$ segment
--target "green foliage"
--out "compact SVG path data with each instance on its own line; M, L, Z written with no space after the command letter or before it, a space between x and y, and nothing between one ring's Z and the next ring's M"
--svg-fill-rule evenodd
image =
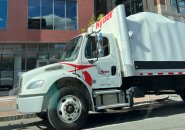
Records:
M99 16L97 18L98 21L101 20L102 17L103 19L104 15L105 14L99 14Z
M99 15L96 20L94 15L93 14L88 25L89 26L93 25L95 22L101 20L102 17L103 19L104 15L105 14L99 14Z
M94 24L96 22L95 17L96 16L92 15L90 21L88 25L90 26Z
M87 31L85 30L87 29L83 28L81 29L81 33L83 33Z

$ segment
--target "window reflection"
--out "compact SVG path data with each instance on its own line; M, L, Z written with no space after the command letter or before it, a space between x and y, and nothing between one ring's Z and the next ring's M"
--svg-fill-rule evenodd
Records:
M77 14L76 16L77 12L76 2L74 1L66 1L66 21L67 27L66 25L68 31L69 30L73 30L77 28Z
M128 0L124 2L125 6L126 15L128 16L139 12L143 12L143 4L142 0Z
M65 20L65 1L61 0L55 0L54 17L55 15L54 26L56 30L65 30L65 25L66 27Z
M185 0L172 0L172 4L174 11L175 12L185 14Z
M96 58L97 58L97 48L98 50L97 45L95 39L95 37L90 37L87 42L85 50L85 56L87 59ZM110 47L108 39L105 37L103 37L103 39L101 43L99 45L100 48L98 49L101 49L102 54L100 55L99 53L98 57L104 57L109 55L110 53Z
M62 56L62 52L65 44L63 43L53 43L37 44L32 43L30 44L18 44L14 45L10 44L0 44L0 88L3 86L8 86L12 87L14 85L13 84L17 83L19 77L21 73L28 71L37 67L38 63L44 63L44 62L48 64L55 63L59 61L61 56Z
M0 0L0 29L6 29L7 23L7 11L8 1L6 0Z
M27 54L26 67L26 69L27 71L32 69L36 68L37 56L36 54Z
M28 28L31 29L47 29L66 30L76 30L77 28L77 4L76 0L28 0L28 7L29 5L28 12L28 19L29 17L28 24Z
M40 1L38 0L28 0L28 5L29 3L28 10L28 28L31 29L40 29L41 25L41 16L40 5Z
M7 55L5 54L1 56L0 65L0 87L6 87L11 88L13 85L13 81L14 65L14 56L12 55Z
M41 0L42 6L41 8L42 12L42 29L53 29L53 21L54 23L53 18L53 1L51 0Z

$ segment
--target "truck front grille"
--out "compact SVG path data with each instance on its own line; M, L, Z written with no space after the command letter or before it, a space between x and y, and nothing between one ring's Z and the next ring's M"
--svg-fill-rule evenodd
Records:
M22 78L21 76L18 83L18 87L22 87Z
M21 93L22 89L22 83L23 79L24 78L20 77L18 82L18 86L19 92L17 93Z

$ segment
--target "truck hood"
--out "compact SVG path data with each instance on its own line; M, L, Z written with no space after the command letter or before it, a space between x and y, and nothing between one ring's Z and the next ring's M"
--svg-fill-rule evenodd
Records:
M69 62L71 63L63 62L58 62L60 63L56 63L48 65L34 69L29 71L22 74L21 77L23 78L23 82L26 83L30 81L28 80L30 80L37 76L50 71L59 71L63 72L61 71L69 72L71 73L75 71L75 66L76 65L72 66L74 63Z

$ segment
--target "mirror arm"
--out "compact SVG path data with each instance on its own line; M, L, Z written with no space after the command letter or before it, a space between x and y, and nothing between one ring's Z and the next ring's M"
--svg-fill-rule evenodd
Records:
M102 30L100 29L101 30L91 32L90 34L86 34L86 37L89 38L89 36L90 36L95 33L98 33Z
M92 64L96 62L97 60L98 62L98 56L96 60L88 60L89 63Z

